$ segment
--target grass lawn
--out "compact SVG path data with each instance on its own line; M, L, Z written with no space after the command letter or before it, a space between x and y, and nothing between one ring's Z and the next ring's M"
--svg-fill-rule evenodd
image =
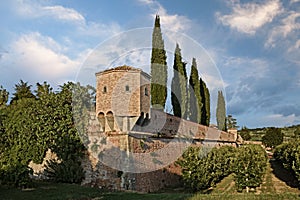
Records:
M183 193L161 193L145 194L126 192L110 192L99 190L101 189L79 186L80 185L66 184L58 183L38 182L34 188L25 190L10 188L4 186L0 186L0 200L20 200L18 199L26 200L34 200L38 199L47 200L69 200L73 199L86 200L94 199L92 200L121 200L119 199L126 200L141 200L139 199L148 200L153 199L174 200L172 199L179 200L186 199L192 196L191 194Z
M178 190L170 189L155 193L145 194L129 192L111 192L105 191L95 188L85 187L77 185L69 184L42 182L36 182L34 188L25 190L10 188L4 186L0 186L0 200L33 200L37 199L48 200L63 200L67 199L69 200L73 199L84 200L112 200L116 199L129 200L149 200L153 199L172 200L193 200L204 199L213 200L217 199L232 200L258 200L262 199L271 200L281 200L292 199L290 200L300 199L300 193L298 185L294 185L292 180L287 179L289 176L287 172L275 163L273 162L268 163L267 171L262 185L257 189L255 193L237 193L235 187L233 174L225 178L212 189L209 194L197 194L185 193L184 190Z
M99 189L69 184L58 184L43 182L39 182L35 188L22 190L18 189L9 188L2 186L0 188L0 199L3 200L33 200L37 199L50 200L63 200L67 199L69 200L73 199L86 200L120 200L118 199L127 200L141 200L139 199L148 200L156 199L169 200L191 200L206 199L243 200L274 199L278 200L293 199L300 199L299 194L293 193L272 194L268 193L255 194L235 193L231 186L229 187L224 187L229 181L233 177L229 177L229 178L222 183L222 181L211 194L202 194L176 193L172 192L166 193L156 193L146 194L126 192L110 192L102 191Z

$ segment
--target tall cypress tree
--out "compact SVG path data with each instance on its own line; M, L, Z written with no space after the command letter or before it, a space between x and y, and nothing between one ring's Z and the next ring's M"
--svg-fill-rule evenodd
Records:
M202 105L200 91L199 75L198 74L196 59L194 57L192 61L192 62L190 78L189 79L189 120L190 120L197 123L201 123L201 113Z
M210 118L210 98L209 89L207 87L205 82L200 77L200 89L201 101L203 105L201 111L201 124L208 126L209 126Z
M226 131L226 113L225 102L224 97L222 91L218 91L218 95L217 108L216 113L217 125L220 130Z
M153 32L152 37L152 44L151 67L151 102L152 108L157 109L163 110L164 109L167 96L167 65L166 58L167 60L166 52L164 49L164 42L162 36L160 25L160 16L156 15Z
M176 44L176 46L174 54L174 63L173 68L174 74L171 87L172 91L171 96L171 100L173 108L173 112L175 116L181 117L185 119L187 118L187 82L186 65L187 64L182 61L181 50L178 44Z

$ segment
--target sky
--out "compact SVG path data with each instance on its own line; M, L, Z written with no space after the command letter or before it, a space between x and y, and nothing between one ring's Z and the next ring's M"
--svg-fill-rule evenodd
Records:
M215 123L215 107L217 90L223 90L226 98L227 114L232 114L237 120L239 126L246 126L250 128L274 126L279 127L300 124L300 0L258 0L254 1L238 0L183 1L179 0L163 0L159 1L139 0L82 1L78 0L14 0L10 1L0 0L0 84L12 94L15 86L21 79L34 86L37 82L47 81L54 89L68 81L78 81L95 85L95 72L119 65L125 64L140 68L149 73L152 28L155 15L159 14L168 59L169 75L169 82L172 77L173 55L176 43L180 45L184 61L190 66L193 56L197 59L198 69L201 76L206 82L210 90L212 99L212 123Z

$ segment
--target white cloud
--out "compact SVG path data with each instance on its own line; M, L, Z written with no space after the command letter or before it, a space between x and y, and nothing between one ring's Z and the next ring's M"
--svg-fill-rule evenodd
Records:
M71 21L75 22L84 23L85 22L85 18L78 12L75 10L70 8L66 8L62 6L44 6L46 7L41 7L41 15L47 15L51 16L60 20Z
M73 22L78 23L85 23L85 19L80 13L75 10L71 8L67 8L62 6L57 5L51 6L43 6L40 2L36 1L28 0L18 0L15 4L14 6L18 14L24 17L29 18L34 18L43 17L48 16L46 17L51 17L58 20Z
M297 20L300 16L300 13L294 11L290 11L292 12L287 13L287 16L281 20L281 21L280 25L276 26L270 31L268 39L265 44L265 47L275 47L277 43L278 39L280 42L280 38L285 38L292 33L297 30L300 30L300 23L297 22Z
M168 29L173 31L176 32L181 32L186 31L186 30L191 28L191 21L188 17L181 15L174 14L174 15L168 13L166 9L158 2L153 0L139 0L139 2L140 2L148 6L149 6L152 11L151 17L153 20L155 16L157 13L160 17L161 26L165 28L163 29Z
M18 71L30 74L31 77L37 78L41 81L54 79L56 80L67 77L71 75L75 75L80 64L80 60L72 60L67 56L63 54L63 47L57 43L50 37L44 36L37 32L32 33L20 36L11 46L11 49L8 57L6 57L6 62L11 63Z
M291 4L294 3L300 2L300 0L291 0L290 2Z
M122 29L120 25L116 23L104 24L92 22L88 22L84 24L83 24L80 26L78 26L79 33L83 35L90 36L104 37L104 38L113 36L122 31Z
M76 27L78 33L82 35L88 36L107 37L114 35L120 32L122 29L119 24L115 23L108 23L108 24L92 22L93 21L87 21L83 15L79 12L72 8L67 8L60 5L56 5L46 6L42 5L42 2L29 0L19 0L14 6L18 14L26 18L35 18L48 17L60 21L73 23Z
M252 3L241 4L238 2L232 4L232 13L228 15L222 15L219 13L216 14L217 18L221 21L222 24L229 26L237 31L251 35L255 34L257 30L274 19L275 16L282 12L281 4L279 0L270 0L264 4Z
M288 116L284 116L281 114L270 114L272 115L268 115L261 117L261 123L265 125L266 126L274 126L274 124L279 127L290 126L296 124L298 121L299 123L299 117L295 116L295 114L292 114Z

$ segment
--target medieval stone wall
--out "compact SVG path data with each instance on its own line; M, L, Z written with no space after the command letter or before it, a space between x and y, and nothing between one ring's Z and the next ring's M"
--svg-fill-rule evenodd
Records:
M90 124L90 128L88 129L90 142L89 151L87 158L83 164L86 174L83 184L117 190L134 190L144 192L153 192L166 187L171 187L180 186L182 183L180 174L181 168L174 163L180 157L180 153L184 151L190 144L198 146L206 145L209 146L216 146L229 145L236 146L236 134L224 132L181 119L165 113L152 112L152 117L149 124L158 124L154 120L156 114L156 120L166 122L162 126L161 136L155 133L133 131L128 133L118 131L110 132L100 132L98 126L99 122L96 120L95 113L91 113L93 121ZM140 169L136 165L136 173L126 173L121 170L117 170L100 162L99 157L104 147L103 143L110 144L121 151L129 151L140 155L138 162L145 163L156 170L139 173ZM177 130L183 137L185 132L193 132L185 137L175 138ZM120 155L116 154L111 160L118 160ZM97 146L97 150L93 154L92 146ZM145 131L151 128L139 127ZM167 135L171 129L173 134ZM169 159L173 156L172 160Z

